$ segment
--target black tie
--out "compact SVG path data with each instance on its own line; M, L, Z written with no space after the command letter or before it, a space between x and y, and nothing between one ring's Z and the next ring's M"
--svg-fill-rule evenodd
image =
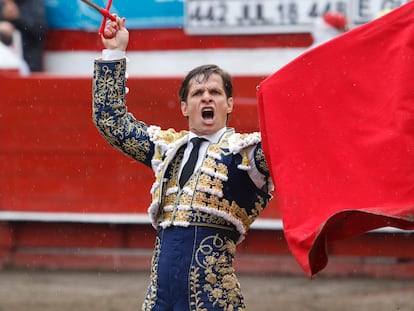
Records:
M182 170L179 182L180 183L180 187L183 187L186 182L188 179L192 174L196 165L198 159L199 149L202 142L206 140L206 139L198 137L195 137L191 139L193 146L190 155Z

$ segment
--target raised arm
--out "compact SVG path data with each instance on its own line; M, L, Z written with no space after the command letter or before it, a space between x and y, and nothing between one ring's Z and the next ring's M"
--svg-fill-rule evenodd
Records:
M147 125L140 121L136 120L132 114L128 112L126 105L126 63L125 52L128 44L129 36L128 31L125 26L125 19L118 18L116 22L111 21L107 23L104 31L107 39L101 38L105 48L102 54L102 58L95 60L93 80L93 121L101 134L111 145L132 158L151 167L151 161L154 151L154 146L148 136Z

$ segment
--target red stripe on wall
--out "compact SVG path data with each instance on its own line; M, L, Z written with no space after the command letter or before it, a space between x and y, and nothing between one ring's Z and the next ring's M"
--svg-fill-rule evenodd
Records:
M154 50L182 50L193 49L248 48L306 47L312 44L312 38L309 33L295 34L229 35L187 35L183 29L141 29L139 30L130 30L130 35L129 50L145 51ZM55 51L64 51L79 50L88 51L101 49L102 45L97 31L69 30L57 30L53 29L48 32L46 44L46 50Z

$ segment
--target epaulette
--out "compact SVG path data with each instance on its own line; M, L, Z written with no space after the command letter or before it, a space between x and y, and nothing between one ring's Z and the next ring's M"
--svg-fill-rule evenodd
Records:
M177 131L171 128L164 130L157 126L149 126L147 130L149 137L149 139L153 142L155 146L155 150L154 155L152 161L152 166L155 172L157 171L159 166L163 159L170 151L175 150L177 145L182 145L183 143L182 141L185 136L188 135L188 131L181 131L177 132Z
M254 133L249 133L245 134L235 133L229 137L228 141L229 145L229 151L234 154L239 153L244 149L251 146L256 145L261 142L261 137L259 132L252 132Z

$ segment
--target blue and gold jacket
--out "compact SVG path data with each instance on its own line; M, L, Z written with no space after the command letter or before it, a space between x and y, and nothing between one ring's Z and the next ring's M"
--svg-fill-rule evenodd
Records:
M261 145L260 133L240 134L228 128L217 143L210 143L201 166L181 189L178 182L179 170L188 138L188 131L163 130L156 126L148 126L143 122L135 119L133 115L127 111L125 96L125 84L126 60L122 60L110 61L96 60L94 66L93 93L93 121L102 135L111 145L132 158L152 168L155 174L155 181L151 190L152 202L148 210L153 227L184 226L200 223L206 223L219 227L230 223L240 234L238 241L242 241L250 226L267 204L271 197L267 189L272 190L271 181ZM268 184L265 190L259 189L248 175L249 169L256 169L265 176ZM246 152L254 148L254 168L253 168Z

